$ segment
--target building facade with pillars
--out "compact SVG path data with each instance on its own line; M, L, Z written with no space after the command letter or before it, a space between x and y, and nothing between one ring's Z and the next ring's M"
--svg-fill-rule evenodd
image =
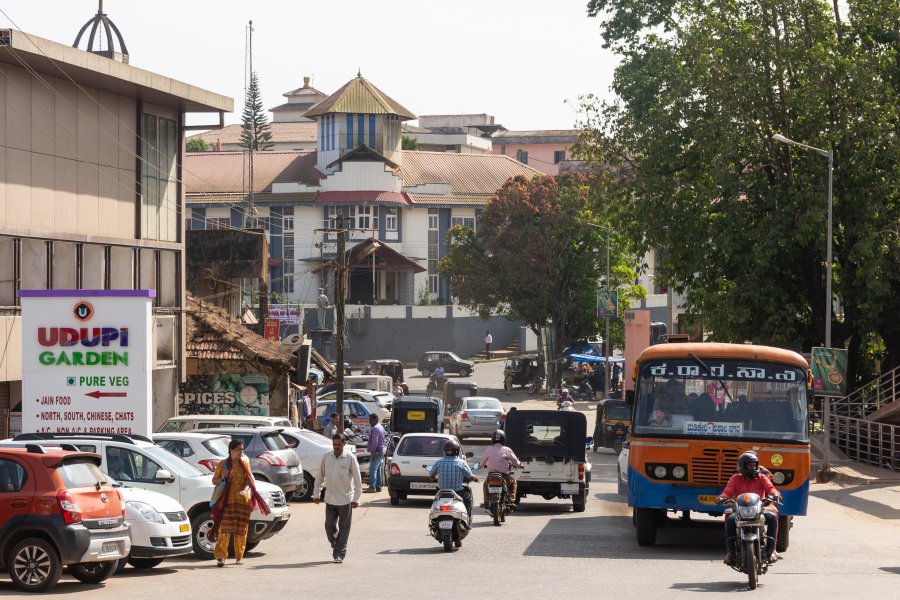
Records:
M501 155L411 151L401 150L402 124L416 116L360 75L305 113L305 117L313 120L317 131L317 150L308 152L258 152L254 160L254 203L259 220L269 239L270 290L290 303L313 305L320 287L325 287L333 302L333 263L336 253L335 217L342 215L349 234L347 249L376 240L379 246L365 256L374 259L374 268L362 260L353 266L347 301L356 304L450 304L450 288L437 272L437 261L446 254L445 239L448 228L462 224L477 229L479 212L509 178L520 175L530 178L540 171ZM241 153L207 152L186 155L186 178L188 189L187 223L190 228L241 227L246 210L244 157Z
M186 113L221 113L233 111L232 99L127 64L127 55L119 51L92 52L66 46L16 30L0 32L0 165L0 343L4 350L0 359L0 436L17 426L16 412L21 402L21 319L17 291L28 289L156 289L153 309L154 325L153 419L156 424L175 413L178 384L183 373L184 237L183 134Z

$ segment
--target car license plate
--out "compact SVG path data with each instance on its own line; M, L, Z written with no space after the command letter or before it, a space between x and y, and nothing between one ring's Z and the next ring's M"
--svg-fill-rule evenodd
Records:
M424 482L410 482L410 489L436 489L437 487L436 483Z
M190 528L189 524L181 524L179 528L180 532L187 532L191 529Z
M498 494L502 493L502 487L489 487L488 490L490 494Z
M697 499L700 504L709 505L715 505L717 500L718 496L714 495L698 495Z
M580 490L579 484L571 483L565 483L561 485L561 494L578 494Z
M103 543L101 547L101 555L114 554L119 554L119 543Z
M450 520L443 520L439 522L439 528L442 529L451 529L453 526L453 522Z

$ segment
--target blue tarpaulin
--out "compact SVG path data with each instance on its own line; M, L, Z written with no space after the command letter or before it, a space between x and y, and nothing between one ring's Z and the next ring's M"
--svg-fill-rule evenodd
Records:
M583 354L571 354L566 357L574 362L591 363L603 363L607 360L602 356ZM609 357L610 363L624 363L624 358L613 357Z

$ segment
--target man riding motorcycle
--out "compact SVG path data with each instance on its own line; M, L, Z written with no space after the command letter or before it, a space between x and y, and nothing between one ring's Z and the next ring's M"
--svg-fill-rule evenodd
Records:
M507 484L509 491L509 500L510 504L515 502L517 490L517 480L509 473L510 465L520 468L523 466L521 462L510 448L505 445L506 436L503 430L498 429L492 434L491 445L486 449L480 462L480 467L486 467L489 473L498 472L502 474ZM488 494L488 484L487 479L483 485L485 504L486 508Z
M443 445L444 457L436 461L429 470L429 474L433 480L437 481L439 490L453 490L462 498L467 510L470 523L472 512L472 495L470 490L462 484L472 481L477 482L478 478L474 475L466 462L459 458L460 452L460 446L455 440L449 439Z
M781 497L769 478L761 472L757 455L748 451L740 456L738 462L738 472L732 476L718 499L718 504L746 493L754 493L763 498L768 496L780 501ZM777 530L777 515L771 510L764 510L763 515L766 522L766 557L769 562L777 560L775 549ZM735 559L735 544L737 536L736 516L733 512L726 519L726 564L733 564Z

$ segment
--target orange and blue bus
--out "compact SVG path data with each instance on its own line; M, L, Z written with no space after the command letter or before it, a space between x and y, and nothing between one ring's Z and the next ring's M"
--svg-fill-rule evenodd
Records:
M796 352L765 346L712 343L672 343L652 346L640 354L634 367L635 390L632 427L627 456L627 503L632 507L639 545L653 545L667 512L722 514L726 508L714 502L736 470L739 455L750 449L758 454L761 466L771 471L771 479L784 498L779 509L778 551L786 551L793 516L806 515L809 491L810 445L808 426L808 402L811 382L808 363Z

